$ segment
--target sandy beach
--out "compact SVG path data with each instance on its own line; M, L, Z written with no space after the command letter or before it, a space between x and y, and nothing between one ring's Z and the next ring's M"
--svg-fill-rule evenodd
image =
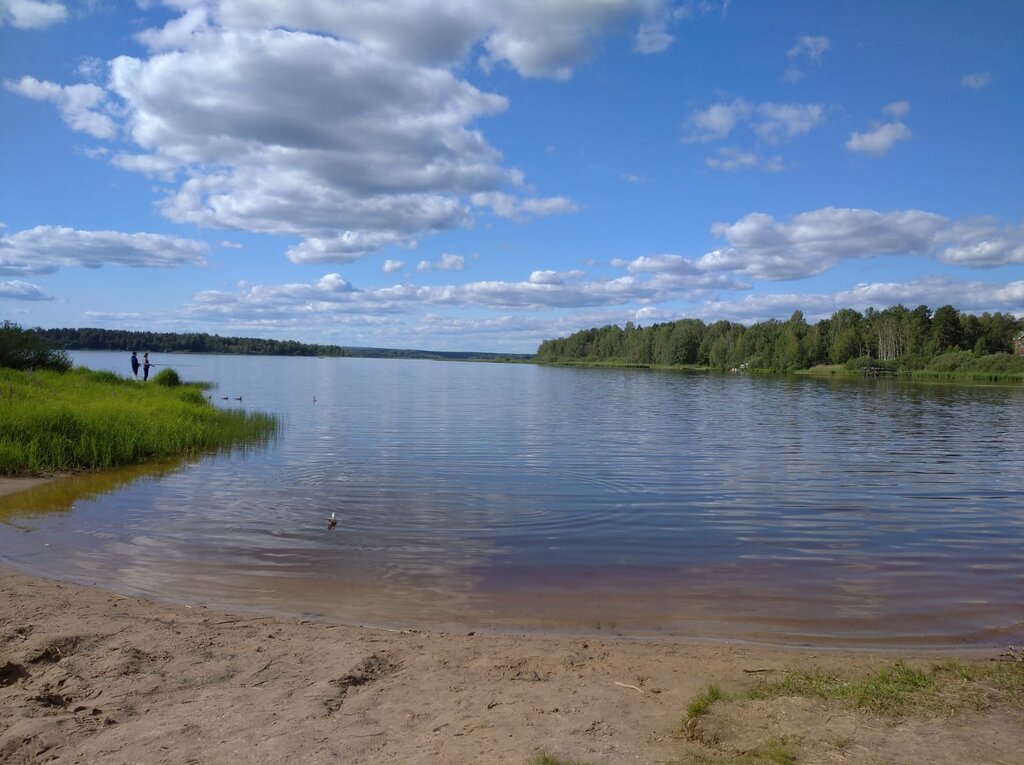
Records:
M834 650L791 649L714 642L653 642L486 635L381 630L315 621L213 611L198 604L174 604L127 597L0 567L0 763L503 763L525 765L542 753L580 763L728 762L773 737L789 741L801 763L1024 763L1024 712L1005 707L891 720L824 701L802 698L718 703L694 731L682 725L688 703L711 683L736 692L791 668L824 667L867 671L900 658L926 665L936 657ZM995 649L988 655L972 655L968 661L988 662L1000 657Z

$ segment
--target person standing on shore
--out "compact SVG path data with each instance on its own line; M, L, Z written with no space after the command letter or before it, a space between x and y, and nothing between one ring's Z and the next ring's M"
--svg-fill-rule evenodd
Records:
M144 381L148 381L148 377L151 364L149 359L148 352L144 352L142 368L143 366Z
M137 352L133 351L131 357L131 362L132 378L136 380L138 379L138 373L140 364L137 356Z

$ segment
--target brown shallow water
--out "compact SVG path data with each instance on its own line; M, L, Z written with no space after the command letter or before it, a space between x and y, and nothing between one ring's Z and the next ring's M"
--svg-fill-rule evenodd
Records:
M1023 390L900 386L891 381L785 380L394 361L189 357L191 377L219 382L214 400L244 392L245 406L278 413L285 423L280 439L264 447L177 464L67 479L0 500L0 559L25 570L158 598L289 614L314 614L348 624L638 637L713 638L790 644L941 647L1002 645L1024 641L1024 447L1013 424L1024 403ZM340 519L336 531L325 529L331 511Z

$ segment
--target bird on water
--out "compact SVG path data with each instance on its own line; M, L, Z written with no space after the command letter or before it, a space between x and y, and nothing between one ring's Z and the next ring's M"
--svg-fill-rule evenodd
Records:
M337 521L335 517L335 513L332 512L330 517L327 521L327 528L330 530L335 529L337 525Z

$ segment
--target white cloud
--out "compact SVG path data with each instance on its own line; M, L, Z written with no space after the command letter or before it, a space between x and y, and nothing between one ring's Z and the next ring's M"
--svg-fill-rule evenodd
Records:
M465 270L465 257L449 253L443 253L437 262L433 263L427 260L421 260L417 266L417 271L423 272L428 271L445 271L452 272Z
M118 265L132 267L172 267L186 265L203 265L208 247L205 242L157 234L75 230L67 227L40 226L12 234L0 234L0 274L15 275L50 274L64 267L100 268L105 265Z
M726 240L726 246L706 253L696 259L673 254L640 257L629 261L616 259L611 265L626 268L630 274L673 274L683 276L698 274L731 273L767 280L791 280L807 278L825 272L844 260L863 259L886 255L918 256L972 268L987 268L1024 263L1024 226L1000 226L991 218L954 221L936 214L918 210L883 212L865 209L821 208L780 221L765 213L749 213L733 223L716 223L711 228L712 234Z
M732 224L719 223L712 226L712 233L725 239L729 246L706 254L697 261L699 267L714 270L735 270L757 278L774 280L803 278L829 270L843 259L864 258L885 254L930 254L940 233L947 229L949 221L941 216L917 210L883 213L871 210L824 208L794 216L787 222L781 222L764 213L750 213Z
M51 82L41 81L29 76L24 76L19 81L5 80L3 85L10 91L34 100L47 101L56 105L66 123L73 129L98 138L109 139L114 138L117 132L114 120L109 115L98 110L107 105L107 92L102 88L93 84L80 84L68 86L61 86Z
M898 120L902 120L910 112L910 102L906 100L901 100L903 101L893 102L883 107L883 112L890 114L892 116Z
M757 120L754 129L758 136L769 143L775 143L807 133L821 122L824 114L824 107L818 104L786 104L767 103L757 106Z
M969 89L978 90L986 88L991 83L991 75L988 73L973 73L962 76L960 80L961 87Z
M548 198L522 198L500 192L481 192L471 196L472 203L477 206L489 208L494 215L515 221L522 222L526 220L531 216L542 217L555 214L569 214L578 211L578 205L570 199L561 196Z
M0 281L0 299L39 301L54 300L51 296L47 295L36 285L19 280L13 280L11 281Z
M913 306L926 305L933 307L948 304L956 305L960 310L977 314L985 312L1006 312L1018 315L1024 314L1024 281L1008 283L962 282L939 276L932 276L906 282L872 283L860 283L848 289L829 294L783 293L748 295L735 300L711 300L700 307L699 317L709 320L726 319L747 323L788 317L793 311L801 310L810 322L830 317L838 309L851 308L861 311L871 308L880 310L897 305Z
M382 267L383 272L389 274L401 271L405 265L403 261L390 259L386 259L383 264Z
M203 321L231 322L265 320L291 320L302 316L321 323L382 320L419 323L426 311L479 308L493 311L513 308L531 311L626 305L632 302L646 303L660 301L683 294L694 294L709 288L729 288L737 286L730 279L691 270L690 274L659 274L647 279L629 275L611 279L586 280L583 271L534 271L526 281L512 282L494 280L432 286L401 284L375 289L358 289L333 274L340 288L329 289L325 278L311 284L255 285L241 283L234 291L210 290L197 293L181 315L194 324ZM429 261L424 261L425 267L433 269Z
M740 121L744 120L750 113L753 107L747 102L742 99L736 99L729 103L723 103L715 104L693 115L688 122L687 127L688 134L681 139L685 143L707 143L727 137Z
M551 270L540 270L532 272L528 280L532 284L558 285L573 281L581 280L586 274L580 270L562 271L562 272Z
M347 263L354 262L388 245L397 244L413 247L414 241L400 233L384 231L346 231L332 237L309 237L299 244L289 248L286 254L290 261L297 264L316 263Z
M792 48L786 53L791 62L784 75L785 80L795 82L806 76L808 68L819 66L823 56L830 46L830 39L825 36L802 36Z
M474 87L455 73L475 51L526 76L566 77L595 51L603 36L637 31L648 53L668 43L670 26L680 19L671 0L582 0L573 3L532 0L502 4L473 0L407 0L328 3L317 0L271 3L260 0L166 0L176 16L160 28L138 34L150 55L84 61L81 74L95 81L106 70L105 88L95 84L60 85L27 77L5 83L14 93L55 104L72 129L110 140L126 137L132 146L118 146L111 156L114 166L171 184L157 208L173 222L299 237L305 241L287 251L293 262L348 262L390 245L412 245L419 236L471 225L481 206L515 220L577 211L576 203L564 196L526 196L522 172L503 165L502 155L486 141L476 124L507 109L507 99Z
M886 105L882 110L894 117L897 121L883 124L874 122L870 131L864 133L854 132L845 144L846 148L851 151L867 153L880 157L888 153L898 142L907 140L912 136L912 132L901 120L909 113L910 105L909 101L900 101Z
M283 28L328 34L357 43L371 52L425 66L452 66L464 61L477 44L483 48L482 65L507 64L524 76L566 79L572 76L574 68L594 54L600 36L636 29L637 49L651 53L671 43L667 29L674 19L669 0L577 0L573 2L552 2L548 0L522 0L512 3L496 3L485 0L391 0L387 3L359 0L334 4L319 0L292 0L287 3L272 3L261 0L222 0L218 2L192 2L187 5L194 14L204 10L215 23L234 29Z
M730 171L749 169L756 169L768 172L779 172L785 169L785 163L782 156L762 157L753 152L744 152L738 149L730 147L723 147L718 150L717 156L706 158L705 162L707 166L715 170Z
M80 60L76 70L79 75L90 82L96 82L105 79L107 67L105 61L96 57L88 56Z
M878 157L885 155L900 141L908 140L912 134L911 130L904 124L900 122L879 125L869 132L864 133L854 132L845 145L848 150L858 152L868 153Z
M645 54L659 53L667 49L675 41L675 37L667 31L666 24L662 19L643 24L638 28L634 40L634 49L638 52Z
M1010 264L1024 264L1024 224L1013 227L1000 227L992 218L978 218L956 223L949 230L945 238L946 246L939 255L940 259L948 263L977 268L990 268Z
M821 123L825 113L824 105L816 104L784 104L768 102L755 106L742 99L735 99L731 102L714 104L695 113L685 124L686 133L681 140L685 143L707 143L727 138L738 125L749 120L756 135L763 140L773 144L805 134Z
M807 58L815 62L820 61L825 51L829 50L830 44L830 39L826 36L809 36L805 35L798 39L797 43L787 52L787 56L792 59Z
M23 29L36 29L46 27L63 21L69 16L65 4L54 2L42 2L38 0L0 0L0 26L7 24L13 27Z

